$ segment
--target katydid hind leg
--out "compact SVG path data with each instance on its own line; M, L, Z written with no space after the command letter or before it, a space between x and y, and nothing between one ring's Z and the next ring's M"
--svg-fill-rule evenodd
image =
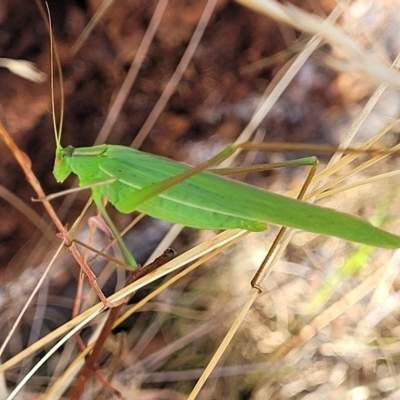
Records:
M269 275L272 270L273 264L271 261L284 235L288 228L283 226L279 231L272 244L267 254L262 262L259 267L251 281L251 286L261 292L262 290L261 286L263 281L268 278ZM310 185L312 180L315 175L318 163L318 161L315 157L315 163L310 165L311 167L306 179L304 182L297 198L298 200L302 200L304 197L306 192Z
M218 175L224 176L228 175L237 174L245 174L249 173L262 172L276 169L292 167L309 166L318 165L318 158L314 156L310 156L312 157L307 157L291 160L270 164L263 164L244 166L228 168L218 168L210 170L212 172Z

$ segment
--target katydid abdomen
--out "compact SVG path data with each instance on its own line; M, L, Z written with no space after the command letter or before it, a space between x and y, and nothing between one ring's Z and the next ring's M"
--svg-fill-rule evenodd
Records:
M180 174L191 168L186 165L127 147L114 145L102 145L86 148L61 148L57 150L54 175L60 183L73 171L79 178L81 187L101 182L113 182L91 188L95 198L103 196L121 212L130 213L136 209L153 217L195 228L208 229L222 229L239 228L251 231L261 231L266 229L269 223L337 237L356 242L379 247L400 248L400 237L384 231L357 217L346 214L272 193L207 172L201 172L169 188L157 196L148 200L137 207L132 206L137 190Z

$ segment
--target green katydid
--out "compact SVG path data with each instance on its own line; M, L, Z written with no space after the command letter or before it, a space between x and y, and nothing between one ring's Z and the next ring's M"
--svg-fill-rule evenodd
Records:
M119 145L101 145L81 148L61 147L61 119L56 140L55 160L53 173L58 182L63 182L72 172L78 176L81 185L91 188L93 198L103 217L109 225L128 262L134 268L138 265L130 253L108 215L102 202L104 197L121 213L130 213L137 210L153 217L200 229L224 229L239 228L251 231L264 231L269 223L342 238L347 240L377 247L392 248L400 248L400 237L378 228L360 218L265 191L203 170L219 160L227 157L235 151L240 145L230 147L209 162L195 168L157 156ZM50 33L50 47L53 52L52 36ZM53 70L53 54L51 60L51 70ZM54 113L54 98L51 106ZM51 84L53 90L53 76L51 76ZM62 76L57 54L58 67ZM55 133L57 131L54 120Z
M107 223L112 224L102 203L102 199L106 198L121 213L130 213L137 210L153 217L199 229L224 229L239 228L251 231L264 231L269 223L337 237L351 241L373 246L387 248L400 248L400 237L378 228L366 221L351 215L268 192L203 170L205 165L193 169L186 165L127 147L116 145L102 145L80 148L67 147L63 149L58 136L54 169L53 173L58 182L63 182L72 172L78 176L81 186L91 187L93 198ZM209 162L207 167L217 160L227 157L236 150L230 147ZM129 263L135 268L136 264L132 257L126 254ZM120 238L119 242L125 255L128 251Z

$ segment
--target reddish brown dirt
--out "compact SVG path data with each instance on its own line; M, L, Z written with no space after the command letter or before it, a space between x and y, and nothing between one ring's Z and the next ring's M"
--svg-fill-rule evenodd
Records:
M296 37L296 33L232 2L220 0L194 58L166 109L142 147L143 150L184 161L188 155L185 145L188 141L200 142L218 133L228 142L234 139L247 122L252 112L251 99L260 95L287 59L283 59L267 67L246 74L241 68L288 48L283 38ZM96 10L99 1L50 1L51 14L62 64L66 106L63 133L63 143L81 147L92 144L107 114L110 105L130 65L153 13L156 2L119 0L112 5L95 28L79 53L71 55L72 46ZM130 144L159 97L168 79L173 73L190 39L205 3L197 1L172 0L170 4L137 80L109 139L109 143ZM54 143L50 106L50 83L40 84L32 83L14 75L5 69L0 69L0 118L19 145L31 157L34 170L47 193L60 191L52 175ZM314 65L319 84L310 84L306 93L300 83L294 83L281 104L281 110L263 124L268 133L267 140L323 141L327 130L321 122L320 115L330 105L335 105L338 100L329 82L333 76ZM50 70L49 39L44 23L33 1L13 0L0 3L0 45L3 57L27 59L36 63L39 68L49 74ZM6 268L13 256L28 243L36 229L22 214L4 200L0 199L0 268ZM0 141L0 182L39 213L44 213L41 205L30 201L33 193L8 149ZM68 215L68 222L72 221L81 207L81 203ZM60 92L56 87L56 98L59 106Z

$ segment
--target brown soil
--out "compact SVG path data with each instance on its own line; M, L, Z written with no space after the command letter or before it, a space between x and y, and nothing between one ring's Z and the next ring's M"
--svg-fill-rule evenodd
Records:
M253 102L265 89L271 79L288 59L289 53L269 66L249 72L242 68L288 48L290 44L283 39L295 40L296 33L234 3L220 0L195 56L168 105L142 146L142 150L179 160L188 160L188 143L199 143L218 134L227 143L232 142L248 121L254 109ZM113 99L124 78L154 11L155 2L122 0L114 3L97 25L78 54L71 54L71 48L95 12L98 2L70 1L49 1L55 34L62 64L66 106L62 143L77 146L91 146L100 129ZM129 145L152 109L185 50L205 4L197 1L172 0L137 79L107 142ZM34 170L47 193L60 191L52 175L54 144L49 81L43 84L32 83L12 74L7 69L0 69L0 118L20 146L31 157ZM340 100L330 82L333 74L314 64L315 79L306 89L300 80L294 82L277 109L263 125L269 141L325 141L329 129L321 123L320 115ZM0 45L3 57L32 60L43 71L50 75L49 34L34 2L25 0L1 1L0 8ZM15 255L28 243L37 229L20 212L0 198L0 267L4 269ZM43 213L42 205L30 201L34 194L8 149L0 142L0 183L38 212ZM76 209L70 210L67 221L71 223L83 204L78 204ZM56 104L60 105L60 90L56 84ZM22 251L29 251L29 246Z

